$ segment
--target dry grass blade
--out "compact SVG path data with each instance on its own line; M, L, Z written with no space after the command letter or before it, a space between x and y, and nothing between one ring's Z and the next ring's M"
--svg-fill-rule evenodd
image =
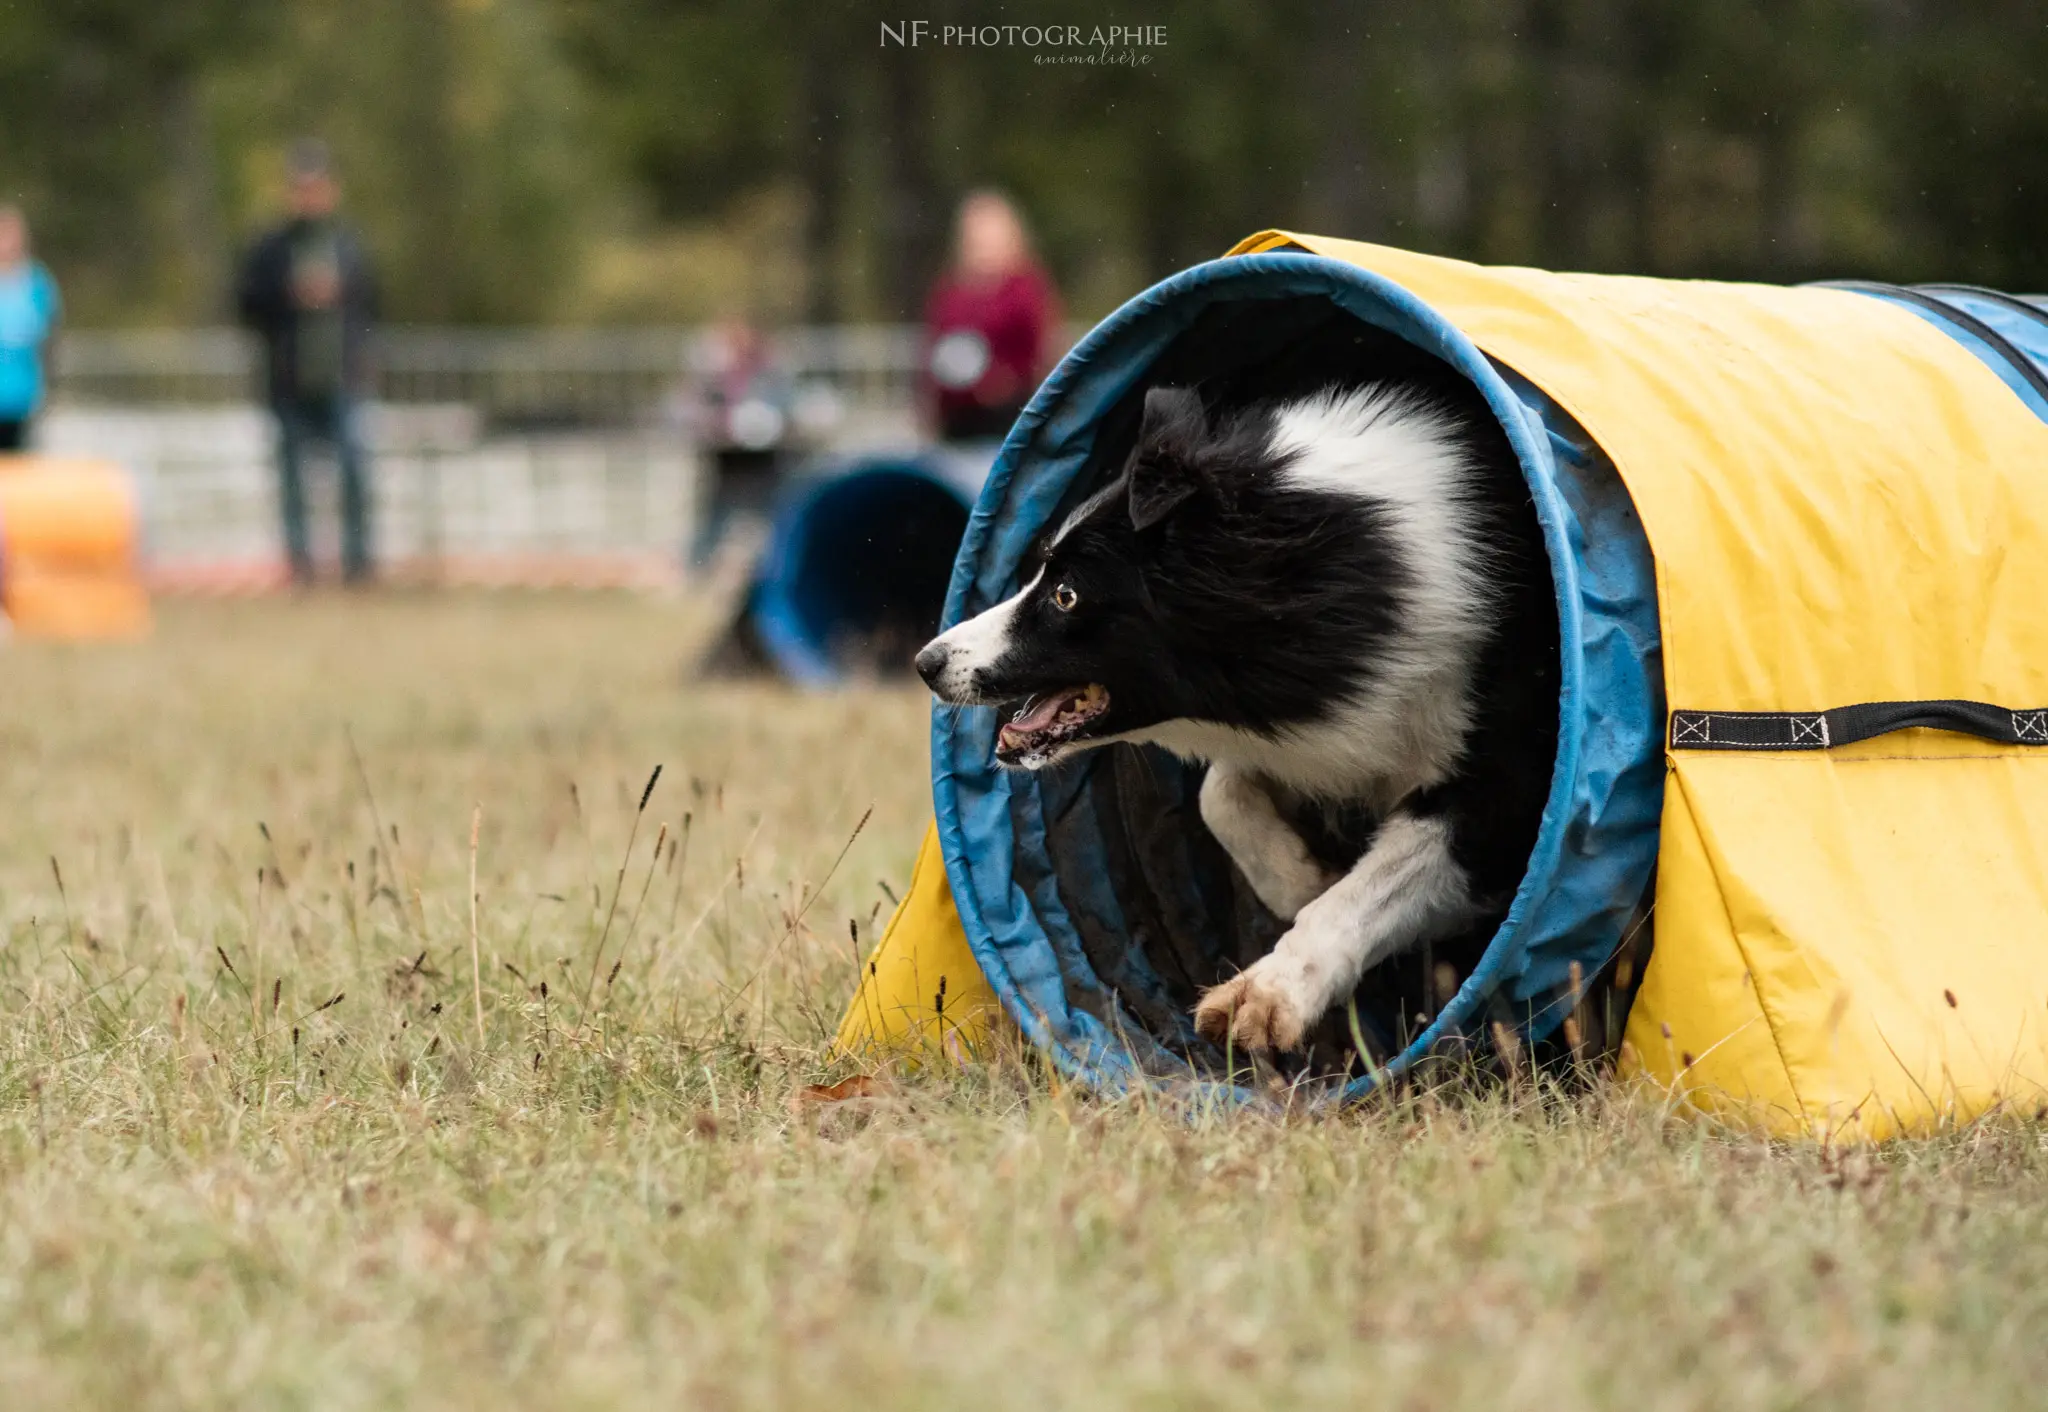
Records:
M657 764L647 780L634 813L615 879L613 894L592 957L589 975L579 1005L577 1026L580 1030L595 990L598 971L616 914L625 879L641 822L649 801L662 773L662 765Z
M668 827L665 822L660 827L642 887L636 899L636 904L621 942L619 953L608 973L606 981L607 989L614 982L624 963L625 955L638 933L640 919L656 871L662 859L662 849L668 837Z
M479 919L480 895L477 878L477 866L480 835L481 805L477 804L473 810L469 844L469 875L468 882L470 949L472 961L472 988L476 1034L479 1053L486 1046L486 1035L481 991L480 926Z

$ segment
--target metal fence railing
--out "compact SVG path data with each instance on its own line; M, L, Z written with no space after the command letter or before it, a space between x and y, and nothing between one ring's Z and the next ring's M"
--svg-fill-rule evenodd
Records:
M700 411L718 370L716 337L705 329L499 329L394 327L378 332L374 386L362 415L371 445L379 554L394 572L419 576L544 582L568 565L587 581L675 572L706 495ZM35 427L39 450L115 461L128 468L140 487L149 560L161 581L203 583L218 572L274 577L279 565L272 423L259 398L259 348L238 328L135 331L69 330L59 342L54 405ZM793 388L800 449L900 445L915 439L917 330L896 325L793 328L771 336L772 357ZM315 506L331 546L333 478L323 474L314 483Z
M662 420L697 398L717 368L714 336L706 329L504 329L393 327L379 331L375 342L373 399L391 403L464 404L489 424L503 426L622 426ZM58 344L55 393L65 403L101 405L217 405L249 402L257 396L258 351L253 337L236 328L203 328L184 330L70 330ZM918 336L912 327L888 325L795 327L770 337L778 366L801 388L824 392L860 412L907 412L914 403Z
M365 411L377 553L385 568L411 578L510 581L643 581L675 572L698 512L701 458L688 440L658 428L587 428L563 432L484 436L465 408L377 404ZM134 477L144 522L144 550L153 574L168 584L204 586L215 573L265 582L281 570L273 426L265 412L246 405L110 408L70 405L55 408L37 429L38 449L50 455L115 461ZM318 558L335 558L336 484L323 461L316 458L310 488Z

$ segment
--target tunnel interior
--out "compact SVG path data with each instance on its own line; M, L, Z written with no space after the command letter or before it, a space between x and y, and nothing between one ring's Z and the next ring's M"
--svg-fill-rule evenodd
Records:
M794 510L783 516L770 552L774 562L766 601L755 604L755 614L768 616L779 646L803 657L812 675L833 680L907 674L913 653L937 630L955 557L968 517L968 506L956 488L912 465L870 464L812 485Z
M1226 1057L1192 1031L1191 1012L1201 992L1267 953L1286 928L1261 902L1203 825L1196 802L1203 769L1153 747L1116 743L1041 775L1040 789L1011 795L1014 834L1044 840L1044 848L1019 848L1014 861L1025 892L1062 909L1079 950L1060 966L1068 1003L1126 1035L1134 1053L1157 1069L1221 1073ZM1400 337L1364 322L1324 297L1219 301L1207 306L1099 419L1088 464L1067 490L1048 524L1116 477L1135 443L1145 392L1154 385L1196 386L1210 410L1393 379L1430 384L1453 396L1478 397L1470 382L1448 364ZM1392 957L1367 973L1348 1007L1326 1015L1306 1051L1278 1065L1291 1078L1352 1075L1406 1047L1473 972L1501 920L1495 914L1452 936ZM1316 814L1295 819L1315 851L1341 868L1361 856L1378 821L1355 811L1339 818ZM1527 820L1532 844L1539 820Z

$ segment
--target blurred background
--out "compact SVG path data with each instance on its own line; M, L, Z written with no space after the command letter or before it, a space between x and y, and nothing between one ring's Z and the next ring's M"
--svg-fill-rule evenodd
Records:
M1091 320L1143 285L1265 226L1295 224L1488 261L1672 275L1970 280L2010 289L2048 286L2048 14L2036 0L1372 0L1368 3L1194 0L1135 17L1168 29L1145 67L1047 68L1020 48L881 47L877 7L783 0L697 4L650 0L31 0L9 6L0 46L0 187L26 204L79 327L196 327L223 321L234 250L280 203L283 152L302 133L327 139L385 277L387 319L411 325L674 326L740 310L773 322L896 321L914 315L940 255L954 199L970 186L1001 184L1026 208L1074 315ZM1025 14L937 1L919 9L935 25L974 17L1094 26L1113 19L1099 3L1044 0Z
M34 443L47 453L114 458L140 480L153 573L164 587L278 581L271 438L255 337L235 325L232 291L243 250L283 210L293 142L323 140L378 278L380 322L366 395L381 564L392 574L657 582L702 559L718 378L759 340L781 379L776 436L794 455L919 442L920 319L965 193L997 187L1014 199L1057 300L1062 341L1147 284L1262 227L1292 225L1492 262L1716 278L1962 280L2020 292L2048 289L2048 11L2036 0L1373 0L1192 0L1143 14L1060 0L1018 10L931 0L924 44L887 44L876 8L789 0L178 0L19 0L0 25L0 195L21 205L65 303ZM1166 39L1113 66L1044 65L1024 46L945 47L929 35L969 22L1163 25Z

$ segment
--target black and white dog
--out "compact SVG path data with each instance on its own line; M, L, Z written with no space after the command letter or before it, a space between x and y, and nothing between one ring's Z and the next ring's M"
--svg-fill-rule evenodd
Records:
M1004 766L1039 770L1106 742L1146 742L1209 765L1200 793L1201 817L1267 907L1291 927L1265 957L1200 996L1197 1030L1246 1051L1299 1050L1320 1016L1344 1005L1369 967L1409 947L1499 922L1526 867L1548 788L1558 720L1557 626L1552 589L1530 496L1505 437L1469 384L1453 379L1332 388L1305 398L1208 411L1194 390L1158 387L1146 394L1137 442L1119 478L1080 505L1041 541L1029 581L1017 595L937 637L917 654L917 671L945 702L1014 706L995 747ZM1344 859L1311 844L1321 821L1349 815L1369 822Z

